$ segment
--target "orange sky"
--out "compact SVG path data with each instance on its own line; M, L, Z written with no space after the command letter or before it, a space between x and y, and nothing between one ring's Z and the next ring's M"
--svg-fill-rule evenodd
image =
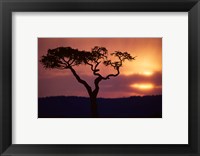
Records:
M78 48L80 50L84 50L89 51L95 46L101 46L106 47L109 53L116 51L128 52L133 56L137 56L136 59L130 62L126 61L120 71L121 75L115 78L113 76L110 80L102 81L100 84L100 88L99 97L106 97L110 98L119 97L124 97L138 95L147 95L162 94L162 38L38 38L38 56L40 60L41 56L46 54L48 49L53 49L61 46L66 47ZM76 81L70 71L60 71L56 69L45 70L39 62L38 67L38 89L39 97L50 96L57 96L61 95L70 96L76 95L77 96L87 96L87 93L84 87ZM79 74L83 78L92 86L93 79L95 78L92 74L90 68L84 65L77 67L76 69ZM105 75L109 73L114 72L111 68L103 67L101 70L101 74Z

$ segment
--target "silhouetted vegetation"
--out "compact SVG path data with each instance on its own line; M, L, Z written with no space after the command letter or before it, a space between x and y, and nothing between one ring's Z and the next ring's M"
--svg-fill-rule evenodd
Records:
M116 51L110 54L111 55L117 59L118 60L112 61L108 56L108 52L106 48L104 47L100 47L96 46L90 51L81 51L77 49L74 49L70 47L60 47L53 49L49 49L46 55L42 56L42 57L40 61L43 65L44 68L49 69L70 70L78 82L82 84L86 89L90 98L90 101L93 118L98 116L97 105L97 96L99 92L99 84L102 80L106 80L119 75L120 73L120 68L121 68L124 61L128 60L130 61L135 59L135 57L132 57L128 52L124 52ZM91 71L96 78L94 81L94 85L95 87L93 90L92 88L87 82L80 77L76 71L75 72L74 66L78 66L82 64L90 66L91 70ZM115 73L109 74L105 76L103 76L100 72L100 67L99 69L100 64L103 64L104 66L111 67L117 72Z
M98 116L100 118L161 118L162 116L162 95L158 95L156 96L142 96L144 97L137 96L125 98L111 98L113 99L105 98L97 98L97 102ZM39 98L38 103L38 117L41 118L89 118L93 117L92 110L91 112L90 105L90 99L85 97L77 97L73 96L69 97L62 96L58 96L56 97L51 97Z

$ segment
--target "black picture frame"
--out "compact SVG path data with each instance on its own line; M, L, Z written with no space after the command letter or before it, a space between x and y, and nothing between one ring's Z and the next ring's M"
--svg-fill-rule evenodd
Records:
M29 156L58 155L69 155L67 156L76 155L98 155L111 156L116 155L120 156L124 155L143 156L154 156L152 155L163 156L167 155L176 156L200 156L200 107L199 102L200 94L199 90L200 86L198 79L200 76L200 54L197 52L200 52L200 4L199 0L0 0L0 152L2 156L16 156ZM188 12L189 18L189 76L188 74L189 82L189 144L187 145L140 145L71 145L28 145L12 144L12 12L64 12L66 11L74 11L78 12L85 11L93 12L91 11L109 12L114 11L131 12L135 11L140 12L184 12Z

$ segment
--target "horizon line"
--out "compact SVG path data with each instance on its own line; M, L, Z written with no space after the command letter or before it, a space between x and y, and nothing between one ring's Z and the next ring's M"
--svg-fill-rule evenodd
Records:
M103 99L101 98L106 99L113 99L126 98L135 97L139 97L154 96L162 96L162 94L156 94L152 95L136 95L124 97L116 97L112 98L108 97L97 97L97 99L101 99L99 98ZM69 96L63 95L58 95L56 96L50 96L38 97L39 100L39 98L43 98L58 97L71 97L86 98L91 98L88 96L89 97L83 96L77 96L73 95Z

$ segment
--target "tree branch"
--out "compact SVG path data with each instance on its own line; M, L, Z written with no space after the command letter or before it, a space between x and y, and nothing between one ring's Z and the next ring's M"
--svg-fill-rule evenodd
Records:
M101 77L104 77L100 74L96 72L100 71L100 69L97 69L98 65L102 62L101 61L97 62L99 61L95 61L96 65L95 63L95 66L92 64L88 62L85 63L91 66L91 70L92 70L94 75Z
M99 91L99 84L102 79L103 81L103 77L97 77L94 82L95 85L95 89L93 91L94 96L96 97Z
M69 60L67 61L63 58L65 57L61 58L64 62L68 64Z
M110 74L103 78L105 80L110 79L110 77L115 77L119 75L120 74L119 67L116 67L117 73L115 74Z
M92 89L91 88L87 83L87 82L81 79L74 69L70 66L69 67L69 68L79 83L83 84L86 88L89 94L93 93L92 92Z
M94 71L93 66L94 65L88 62L85 63L89 65L90 65L92 71Z

